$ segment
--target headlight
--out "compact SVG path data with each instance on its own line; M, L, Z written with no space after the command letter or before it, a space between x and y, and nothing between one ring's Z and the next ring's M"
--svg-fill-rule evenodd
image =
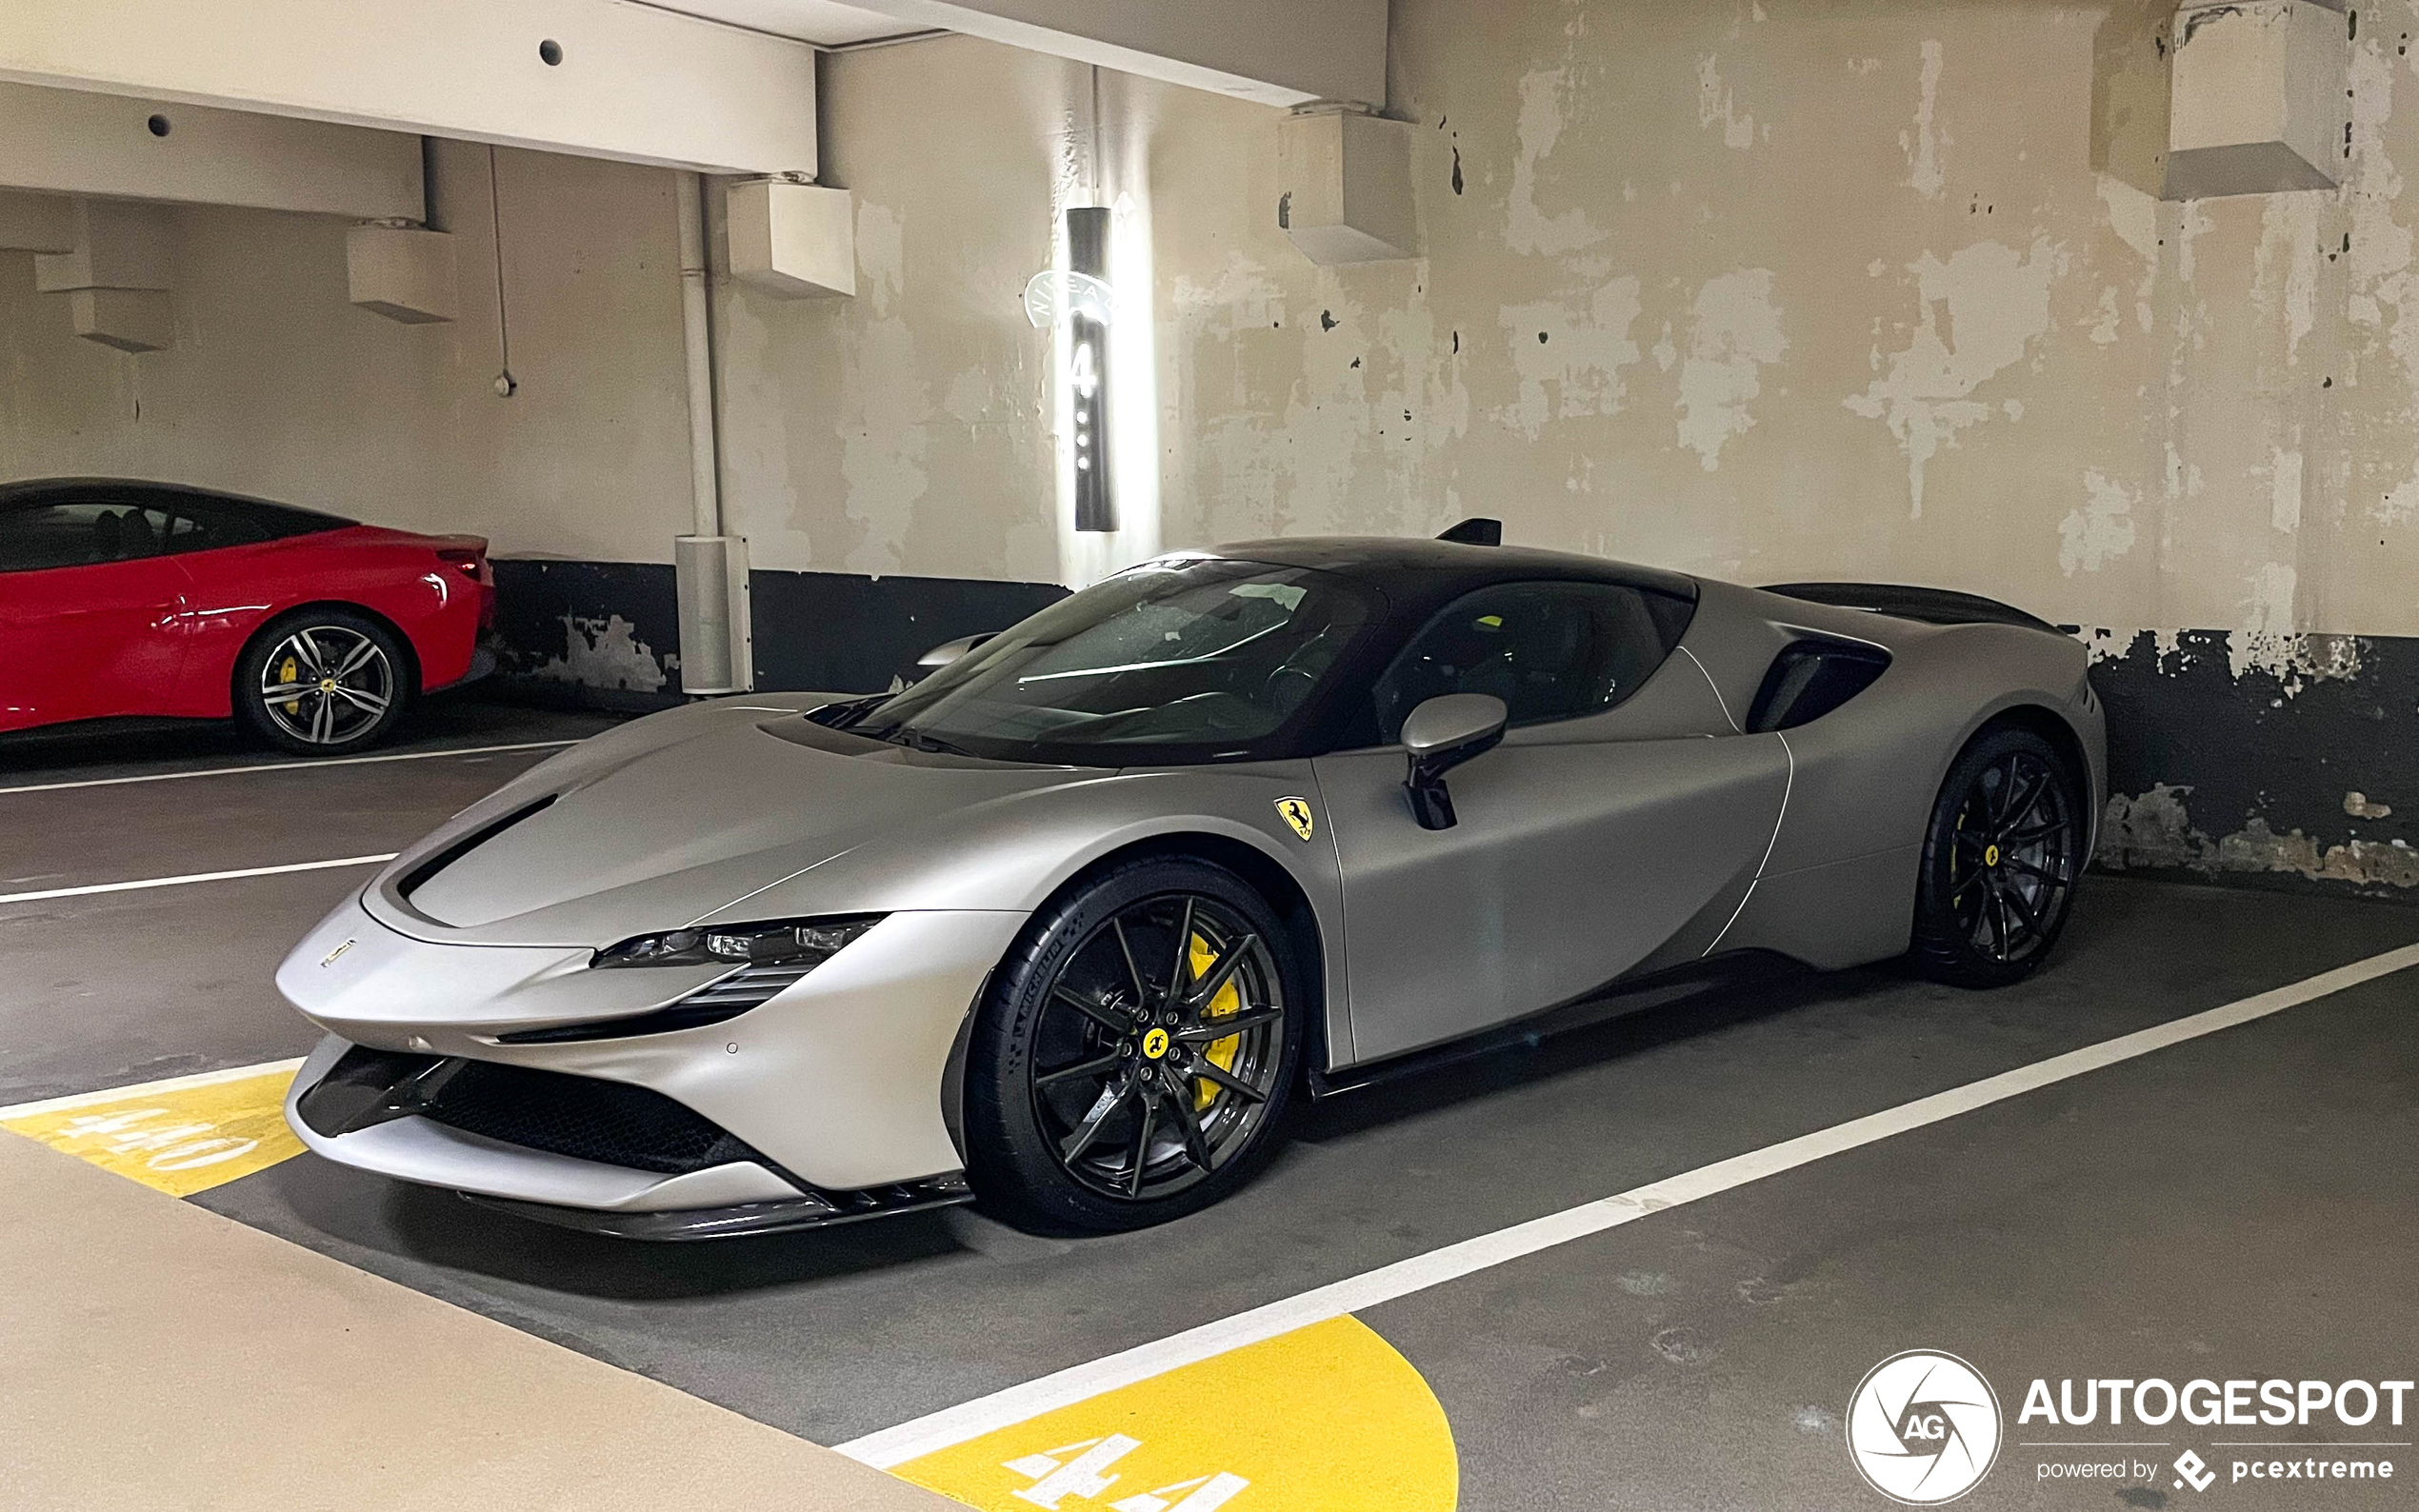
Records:
M629 939L595 953L590 965L597 968L652 965L743 965L750 967L797 967L799 975L827 960L881 920L881 914L840 919L784 921L683 929Z
M599 951L590 959L591 969L662 965L715 965L739 967L665 1006L632 1017L510 1032L497 1036L499 1043L514 1044L583 1042L668 1032L727 1021L764 1004L828 960L880 921L883 915L785 921L684 929L629 939Z

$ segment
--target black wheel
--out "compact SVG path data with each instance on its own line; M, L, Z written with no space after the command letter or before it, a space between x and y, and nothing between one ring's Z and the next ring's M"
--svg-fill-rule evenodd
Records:
M2067 920L2075 883L2087 860L2083 777L2057 746L2029 729L2003 727L1978 735L1951 766L1934 807L1924 847L1911 955L1925 973L1951 985L1981 987L2009 985L2031 973L2047 958Z
M985 1204L1030 1227L1057 1232L1109 1232L1155 1224L1207 1205L1241 1184L1274 1149L1297 1076L1306 992L1283 925L1261 894L1229 871L1203 861L1168 857L1122 865L1054 901L1035 916L987 990L969 1046L965 1095L970 1179Z
M365 616L338 608L302 610L271 624L256 636L237 663L232 692L236 708L247 723L282 749L305 755L337 755L358 750L381 739L400 718L409 696L407 653L392 631Z

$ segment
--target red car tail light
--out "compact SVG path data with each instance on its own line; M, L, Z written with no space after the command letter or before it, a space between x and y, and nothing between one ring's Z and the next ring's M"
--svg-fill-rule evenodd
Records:
M447 547L438 549L436 553L440 560L482 587L492 587L494 583L492 571L483 550Z
M483 630L492 629L495 622L495 578L487 555L487 542L476 538L464 538L460 544L442 546L436 548L435 554L442 563L477 586L481 591L479 627Z

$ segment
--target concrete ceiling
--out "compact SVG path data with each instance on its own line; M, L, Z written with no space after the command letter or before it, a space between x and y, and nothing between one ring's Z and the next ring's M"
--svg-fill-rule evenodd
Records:
M829 0L656 0L663 8L822 46L838 46L912 32L921 29L887 15Z

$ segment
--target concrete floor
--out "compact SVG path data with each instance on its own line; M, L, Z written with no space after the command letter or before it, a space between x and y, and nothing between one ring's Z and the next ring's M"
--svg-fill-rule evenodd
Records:
M2406 1377L2419 1347L2419 1205L2410 1189L2419 973L2406 973L1371 1308L1361 1317L1423 1374L1452 1424L1464 1507L1837 1507L1885 1504L1853 1475L1839 1419L1866 1369L1908 1347L1952 1350L1983 1368L2006 1407L2009 1446L1972 1503L2169 1505L2171 1477L2035 1489L2036 1439L2094 1437L2014 1422L2031 1377ZM1313 1107L1266 1176L1222 1207L1151 1232L1071 1244L1028 1240L966 1212L698 1247L637 1247L555 1230L300 1157L198 1195L200 1205L822 1443L835 1442L1366 1269L2283 985L2419 939L2419 911L2353 900L2240 892L2092 877L2053 965L2021 987L1980 996L1922 984L1890 967L1758 982ZM268 975L291 940L361 874L321 872L0 908L0 941L18 966L0 990L0 1102L302 1052L313 1037L276 1002ZM0 795L0 892L392 850L544 752ZM464 746L586 733L564 716L474 716L419 738ZM2263 1492L2269 1505L2389 1505L2407 1484ZM50 758L69 776L112 775L98 746ZM27 757L0 786L45 780Z

